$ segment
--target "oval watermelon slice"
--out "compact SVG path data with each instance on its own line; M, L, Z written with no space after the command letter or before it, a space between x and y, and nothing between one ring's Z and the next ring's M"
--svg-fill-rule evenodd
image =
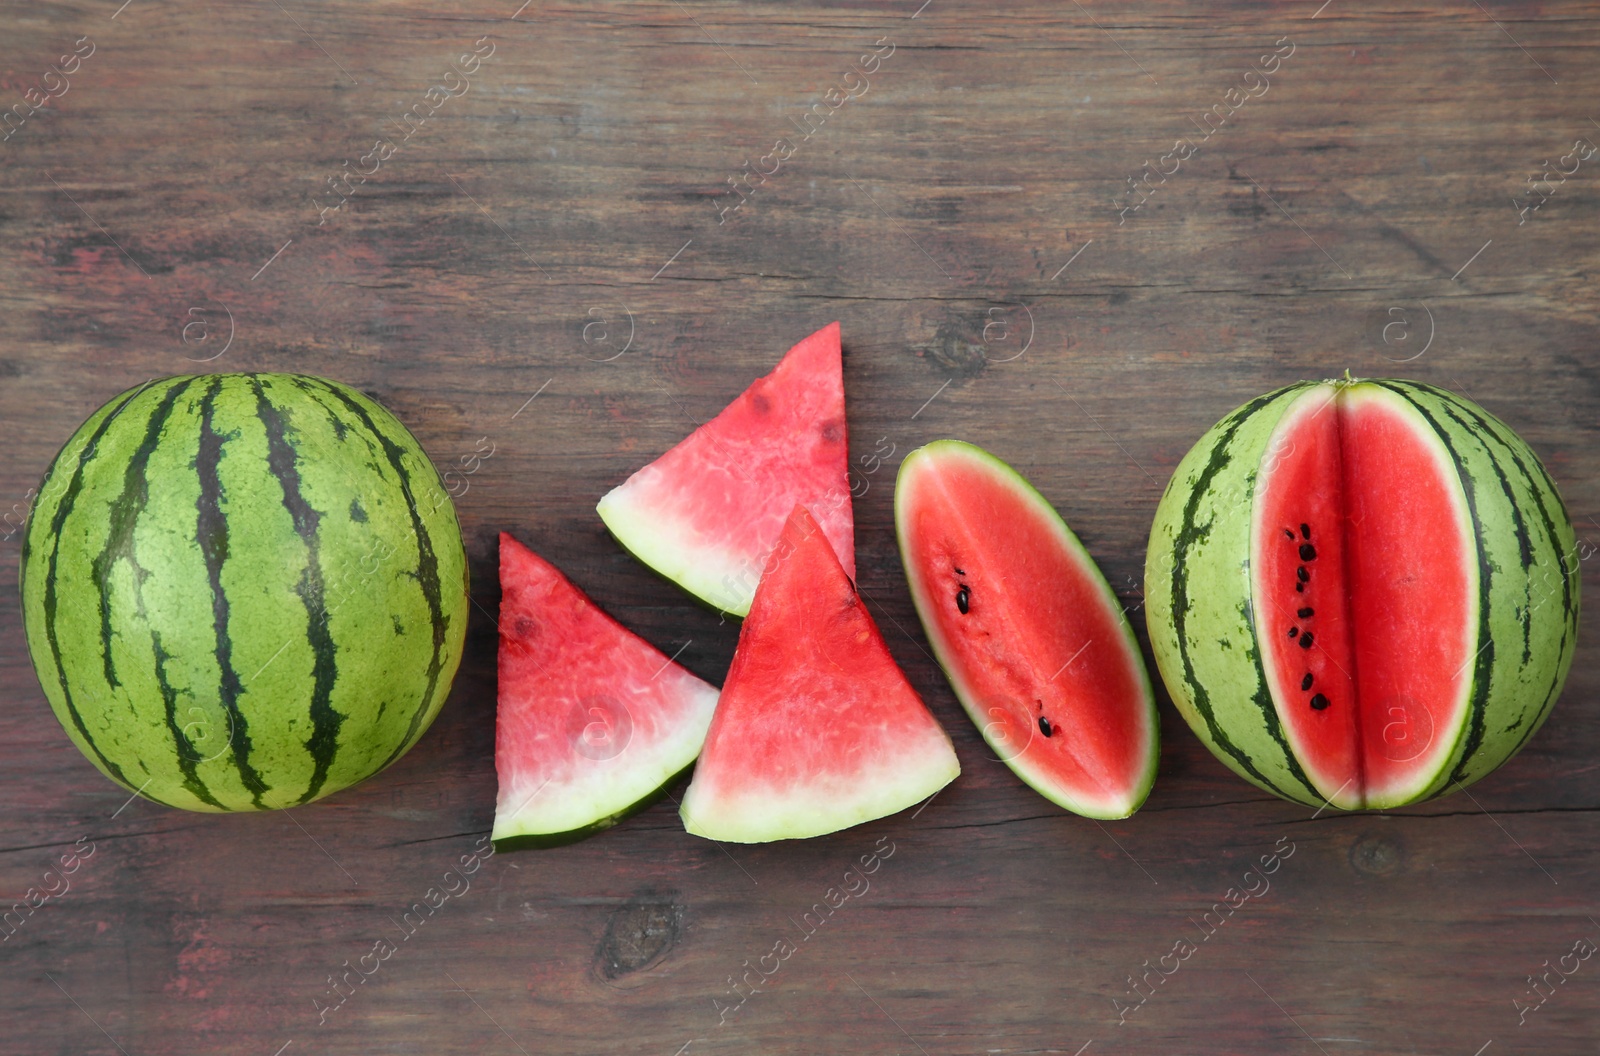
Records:
M849 576L854 577L853 514L847 474L848 456L839 325L836 321L796 344L772 372L756 381L714 418L600 499L597 512L620 543L647 565L720 610L740 616L747 614L766 560L796 503L810 507Z
M896 481L895 514L901 552L915 606L934 651L960 701L995 751L1024 781L1056 804L1093 819L1127 818L1144 802L1154 781L1159 753L1159 722L1147 672L1125 614L1092 558L1048 502L1011 467L976 446L944 439L915 450L905 457Z
M611 618L556 569L505 532L500 534L499 677L496 752L499 791L492 837L497 850L566 844L608 827L654 801L695 761L719 696L716 688L691 674Z
M949 739L895 663L819 524L804 507L796 506L771 553L739 641L694 777L682 801L681 814L688 832L716 840L747 843L816 836L891 814L931 796L959 774L959 764Z

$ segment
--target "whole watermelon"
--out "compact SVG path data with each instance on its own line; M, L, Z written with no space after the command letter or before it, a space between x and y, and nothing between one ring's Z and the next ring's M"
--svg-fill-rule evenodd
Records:
M45 475L27 525L19 576L27 640L41 686L68 735L97 767L128 790L168 805L198 811L263 810L304 804L363 780L400 758L428 728L448 693L462 652L469 598L466 560L453 505L417 441L388 410L347 385L311 376L270 372L167 377L119 394L88 419L59 452Z
M1462 395L1411 381L1349 379L1295 384L1249 401L1218 422L1179 463L1156 512L1146 563L1146 611L1152 649L1175 705L1200 738L1229 768L1262 788L1303 804L1351 809L1393 807L1453 791L1493 771L1523 746L1549 715L1573 659L1579 609L1579 561L1572 524L1555 486L1535 453L1508 426Z

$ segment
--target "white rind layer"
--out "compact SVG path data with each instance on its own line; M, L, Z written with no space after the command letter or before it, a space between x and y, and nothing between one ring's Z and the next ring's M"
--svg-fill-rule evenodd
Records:
M654 481L660 470L648 465L605 495L596 507L604 523L621 544L645 564L719 610L742 617L747 615L761 571L760 565L745 561L722 545L709 544L692 525L659 511L653 496L647 509L642 498L659 494L660 486Z
M917 744L897 743L894 757L883 756L853 773L820 775L784 786L764 785L734 791L715 787L698 772L685 795L680 812L687 832L721 842L756 843L823 835L896 813L929 798L958 776L961 768L947 736L931 722Z
M492 834L493 841L525 836L553 836L595 827L630 810L691 765L702 748L718 697L717 689L680 669L667 669L659 677L680 682L673 689L689 701L683 721L677 721L666 736L651 742L637 729L617 754L609 758L592 758L566 747L573 759L564 773L523 773L501 784Z

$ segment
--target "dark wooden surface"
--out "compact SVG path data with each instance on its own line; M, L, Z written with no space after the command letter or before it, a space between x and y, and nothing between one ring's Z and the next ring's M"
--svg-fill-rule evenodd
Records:
M418 748L374 781L289 815L201 817L127 799L79 756L52 718L26 658L14 590L18 534L0 540L0 895L19 897L77 840L94 853L0 950L4 1053L925 1053L1594 1053L1600 1032L1600 960L1588 960L1533 1012L1528 977L1599 933L1597 638L1586 625L1564 698L1523 754L1466 794L1382 815L1319 814L1258 794L1205 753L1163 697L1163 766L1148 805L1131 821L1101 825L1057 811L990 757L926 653L895 553L890 509L895 465L916 444L951 435L986 445L1027 472L1085 539L1137 620L1144 540L1161 487L1185 448L1220 415L1261 390L1307 376L1402 374L1468 393L1521 431L1559 481L1588 554L1600 543L1597 158L1530 198L1527 178L1599 132L1600 11L1575 4L1107 4L841 3L836 5L409 3L7 3L0 6L1 103L17 104L82 37L67 90L0 144L0 500L21 504L55 450L94 406L150 376L214 368L316 371L373 391L412 427L442 469L492 443L459 503L478 604L455 694ZM856 504L861 585L897 657L955 740L965 772L924 810L803 843L727 849L685 835L670 801L582 845L492 857L414 938L391 924L488 831L493 807L495 532L509 529L556 563L620 619L705 678L721 681L737 632L621 552L592 511L600 494L717 410L800 336L842 320L853 455L868 488ZM1156 963L1275 844L1294 854L1134 1012L1128 977ZM894 848L862 891L803 943L795 922L875 846ZM1201 146L1196 122L1268 54L1294 46L1268 83ZM397 120L417 103L485 36L494 52L406 141ZM322 1024L330 977L386 937L400 948ZM737 213L727 179L784 137L795 149ZM341 208L327 181L387 136L399 147ZM1186 136L1199 147L1132 212L1127 186ZM731 983L784 938L799 947L736 1012ZM795 123L818 102L830 116L807 140Z

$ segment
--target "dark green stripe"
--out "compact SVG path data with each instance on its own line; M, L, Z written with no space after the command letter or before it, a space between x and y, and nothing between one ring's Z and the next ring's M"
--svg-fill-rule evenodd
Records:
M1274 702L1262 661L1258 644L1259 638L1253 616L1251 602L1247 600L1244 606L1245 619L1252 632L1252 641L1245 651L1255 665L1258 682L1257 689L1251 699L1261 711L1269 734L1280 747L1291 771L1313 796L1317 794L1299 763L1298 758L1289 744Z
M1576 592L1581 576L1576 564L1568 565L1566 556L1557 545L1556 552L1561 555L1563 571L1563 607L1569 637L1575 640L1577 631L1578 607ZM1537 454L1532 453L1532 467L1537 471L1549 494L1557 504L1563 519L1571 529L1571 519L1559 490ZM1518 457L1518 465L1529 472ZM1543 508L1543 492L1539 500ZM1509 433L1509 427L1500 426Z
M165 666L172 657L164 650L159 633L152 631L152 645L155 662L155 674L164 704L166 722L175 742L177 763L182 774L184 788L197 799L221 810L229 809L214 797L197 773L197 764L202 758L182 731L177 714L177 692L167 679Z
M1520 506L1509 479L1486 441L1483 446L1511 511L1521 564L1524 574L1524 603L1521 623L1523 642L1521 666L1525 667L1531 660L1531 599L1532 581L1531 571L1534 565L1534 550ZM1471 424L1458 413L1454 402L1439 398L1445 414L1465 431L1481 434L1485 429L1474 430ZM1485 426L1480 417L1477 424Z
M313 652L313 690L309 713L314 731L305 743L314 763L314 772L300 803L307 803L319 794L338 751L338 734L344 719L331 705L331 696L337 677L337 647L330 633L318 541L318 526L322 515L309 504L302 492L294 446L289 442L283 413L265 394L258 375L250 375L250 384L257 399L257 416L265 427L268 444L268 467L281 486L283 504L290 514L297 532L307 548L307 562L296 588L306 611L308 622L307 638Z
M417 542L419 557L415 576L430 610L432 638L432 653L428 663L426 688L417 707L413 711L406 734L378 769L387 766L407 750L432 702L444 661L444 650L447 622L443 614L437 560L428 531L419 512L410 476L402 461L404 450L376 425L365 408L339 387L313 375L295 375L301 387L313 387L329 394L360 422L375 440L396 473L403 491Z
M1474 660L1473 687L1468 709L1469 727L1467 739L1461 759L1446 785L1461 782L1472 758L1482 743L1486 734L1487 706L1495 653L1490 616L1491 579L1493 571L1483 540L1483 526L1478 513L1475 482L1446 430L1429 410L1401 385L1384 381L1373 381L1379 386L1397 394L1417 410L1429 424L1452 458L1467 501L1480 573L1478 616L1478 648Z
M1497 441L1521 473L1530 493L1535 497L1542 524L1552 552L1558 557L1562 567L1562 597L1564 630L1561 648L1564 653L1570 632L1575 630L1575 609L1572 593L1573 568L1568 566L1555 521L1545 503L1544 490L1538 487L1528 466L1517 449L1522 442L1514 433L1509 440L1505 434L1510 428L1470 407L1464 407L1477 423ZM1561 507L1561 518L1570 525L1570 519L1562 503L1559 492L1535 454L1534 462L1549 493Z
M1509 759L1517 754L1541 724L1541 717L1547 714L1564 681L1560 673L1560 666L1558 662L1557 672L1539 708L1531 712L1525 712L1518 722L1526 722L1526 727L1512 749L1504 757ZM1512 726L1503 732L1508 732L1516 726Z
M87 744L108 773L130 790L138 787L129 780L119 766L111 761L101 750L88 730L76 705L62 662L56 623L57 605L57 575L63 526L81 491L85 467L98 452L99 442L117 417L147 386L122 394L120 404L100 422L81 450L71 478L51 519L49 533L51 548L46 564L44 594L42 601L46 635L57 680L66 709L83 742ZM27 538L32 535L30 522Z
M1264 786L1287 799L1300 798L1284 790L1260 772L1249 755L1232 743L1216 721L1208 692L1196 677L1186 637L1188 599L1186 566L1188 549L1206 538L1212 525L1196 526L1195 519L1199 505L1209 491L1211 481L1233 458L1228 446L1244 421L1288 390L1281 389L1257 398L1234 412L1226 421L1226 428L1213 447L1210 459L1189 490L1180 529L1173 540L1174 554L1171 609L1184 681L1189 687L1194 705L1204 721L1212 741ZM1278 743L1285 745L1285 757L1290 771L1304 787L1308 795L1317 795L1293 753L1287 750L1276 710L1272 705L1269 692L1262 710L1269 732ZM1259 690L1253 699L1260 707L1262 695ZM1256 666L1259 676L1262 669L1257 657Z
M107 530L103 547L90 561L91 576L98 589L103 675L106 685L112 689L121 688L113 663L112 598L112 579L118 562L126 561L132 570L135 608L142 618L145 614L141 586L149 573L139 563L136 552L135 528L149 498L147 472L149 461L161 441L163 432L178 398L192 385L192 380L178 380L170 383L146 425L144 436L125 466L121 490L107 508Z
M249 761L251 745L247 722L237 704L244 688L232 663L228 600L221 584L221 571L229 552L229 525L221 506L223 496L219 470L224 443L229 437L216 432L214 425L215 399L223 384L223 376L214 376L201 404L199 443L195 466L198 476L196 540L204 557L211 594L216 658L220 673L218 688L219 702L229 716L233 762L256 808L264 809L262 795L269 789Z
M167 387L160 403L147 422L144 436L125 466L121 490L106 510L108 524L103 547L91 561L91 577L99 589L99 616L101 627L103 677L109 688L120 688L112 655L112 627L111 580L116 565L125 559L133 570L135 598L138 612L143 616L142 584L148 573L138 562L135 550L135 527L149 497L147 474L148 465L177 400L192 385L192 380L175 381Z
M1530 493L1534 496L1542 525L1552 553L1556 554L1561 566L1563 614L1561 639L1551 673L1551 683L1539 708L1530 714L1525 712L1520 722L1527 721L1527 727L1507 758L1519 751L1539 725L1538 717L1547 713L1564 681L1561 657L1566 654L1574 638L1575 624L1571 581L1574 569L1568 566L1556 525L1545 502L1544 492L1533 479L1533 475L1517 449L1520 439L1513 434L1510 440L1504 433L1510 429L1489 418L1472 405L1462 405L1464 409L1480 427L1497 441L1521 473ZM1528 639L1531 632L1532 613L1525 610L1523 620L1524 648L1524 666L1528 661ZM1560 495L1540 463L1540 475L1557 503L1561 503ZM1563 505L1561 513L1563 519L1570 522Z
M49 505L51 498L47 493L58 487L64 492L67 483L55 480L56 469L68 455L72 442L77 436L76 431L51 459L42 476L40 489L34 494L23 526L19 567L19 595L25 597L27 580L33 549L32 531L36 515ZM132 398L145 390L152 382L148 382L133 389L127 390L107 401L108 412L96 428L91 439L97 441ZM77 470L81 470L91 457L87 439L78 452L79 460Z

